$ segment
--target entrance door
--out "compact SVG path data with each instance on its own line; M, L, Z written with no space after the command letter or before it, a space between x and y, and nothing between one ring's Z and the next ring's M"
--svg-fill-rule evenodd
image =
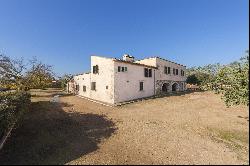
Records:
M165 83L162 85L162 92L166 93L168 90L168 88L169 84Z
M178 90L178 84L176 83L175 82L172 86L172 91L174 92Z

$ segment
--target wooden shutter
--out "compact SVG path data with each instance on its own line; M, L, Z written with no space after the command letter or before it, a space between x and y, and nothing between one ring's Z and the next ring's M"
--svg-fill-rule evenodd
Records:
M168 74L168 73L167 69L169 68L165 67L164 68L164 73L167 74Z
M148 69L146 68L144 68L144 76L147 77L148 77Z
M96 90L96 82L91 82L91 90Z
M149 69L148 72L149 72L148 75L150 77L152 77L152 69Z
M100 66L96 65L96 73L99 73L99 67Z
M140 82L140 91L144 90L143 89L143 82Z

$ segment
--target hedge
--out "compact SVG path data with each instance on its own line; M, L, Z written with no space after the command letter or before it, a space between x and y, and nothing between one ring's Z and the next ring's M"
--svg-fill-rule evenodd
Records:
M18 119L25 111L27 111L29 106L31 102L31 99L30 101L31 96L28 92L20 91L22 92L17 91L15 92L1 92L0 95L0 138L2 138L2 137L10 128Z

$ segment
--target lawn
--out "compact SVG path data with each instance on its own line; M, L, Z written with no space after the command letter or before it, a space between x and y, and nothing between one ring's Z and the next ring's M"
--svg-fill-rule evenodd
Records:
M176 95L159 98L140 101L134 103L116 107L106 107L75 96L70 96L65 94L59 90L32 90L32 105L30 110L15 128L0 154L0 164L249 164L249 159L248 155L249 149L249 124L248 107L240 106L227 108L221 100L220 96L216 95L211 92L196 92L187 94L183 93ZM53 96L60 94L59 101L53 100Z

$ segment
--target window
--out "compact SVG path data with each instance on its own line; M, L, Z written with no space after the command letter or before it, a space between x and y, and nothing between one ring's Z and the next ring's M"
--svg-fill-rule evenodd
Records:
M178 69L176 69L176 75L178 75Z
M124 67L118 66L118 72L126 72L127 71L127 67Z
M168 67L168 74L170 74L170 67Z
M168 74L168 67L164 67L164 73L167 74Z
M148 77L148 69L146 68L144 68L144 76L147 77Z
M152 69L148 69L148 76L151 77L152 77Z
M185 74L183 70L181 70L181 76L184 76Z
M96 66L93 66L93 73L96 74L99 72L98 65L94 65Z
M166 74L170 74L170 67L164 67L164 73Z
M143 91L143 82L140 82L140 91Z
M106 86L106 89L108 89L108 86Z
M76 85L76 91L79 91L79 85Z
M144 76L147 77L152 77L152 69L144 68Z
M83 86L83 92L86 92L86 86Z
M175 71L176 71L174 67L173 69L173 75L175 75Z
M96 82L91 82L91 90L96 90Z

